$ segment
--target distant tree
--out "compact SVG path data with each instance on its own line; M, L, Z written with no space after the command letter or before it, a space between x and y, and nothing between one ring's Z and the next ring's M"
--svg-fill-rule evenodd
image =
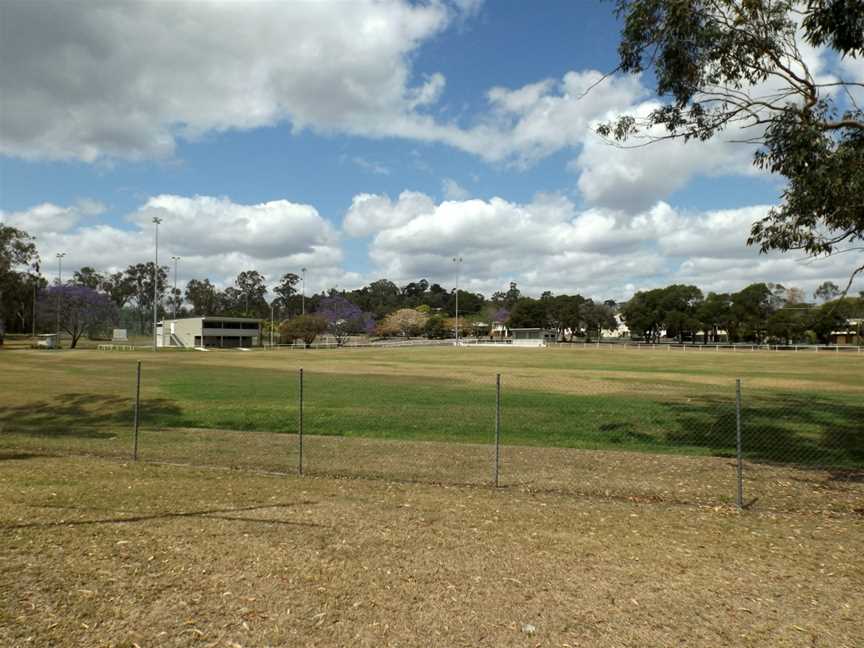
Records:
M789 307L784 307L771 314L767 319L765 327L767 335L779 340L784 344L788 345L798 340L802 339L808 327L808 320L806 311L799 308Z
M825 281L816 289L813 295L814 299L821 302L825 302L830 301L838 297L841 293L840 287L836 284L830 281Z
M545 328L547 325L547 304L539 300L531 298L523 297L516 302L510 314L508 325L512 328Z
M401 293L396 285L391 281L384 279L380 279L369 284L366 293L366 305L362 305L364 309L373 313L376 318L382 317L387 313L398 307Z
M118 309L122 309L134 295L135 289L134 283L131 277L125 272L118 272L109 275L102 279L101 289L106 293Z
M486 298L481 294L471 293L463 290L459 290L459 310L460 316L478 313L482 308ZM456 306L455 291L448 296L446 306L446 310L449 315L455 316L456 312Z
M636 337L644 337L647 341L654 342L659 340L663 325L663 312L660 305L660 301L662 294L662 288L653 290L636 292L622 309L622 315L627 326Z
M301 312L301 296L297 286L301 279L300 276L294 273L285 273L273 289L273 293L277 295L277 306L282 310L290 315L294 315Z
M449 337L450 332L446 327L444 318L436 315L428 318L424 327L425 335L430 339L441 339Z
M0 223L0 346L2 346L5 337L6 321L12 301L7 296L14 291L19 292L22 284L29 283L27 277L27 270L33 270L38 276L39 268L39 258L33 238L27 232Z
M757 342L761 342L766 332L768 319L777 309L777 301L775 292L765 283L755 283L732 295L732 327L737 339L747 339Z
M709 339L714 342L718 341L720 329L729 331L732 314L731 310L732 302L729 293L718 293L710 292L696 311L696 318L701 322L707 344Z
M144 331L149 329L152 334L152 322L149 316L152 310L154 293L154 278L157 283L157 296L160 302L167 277L168 268L164 266L158 267L158 272L154 272L155 268L153 261L129 266L125 272L128 282L131 298L134 303L139 320L139 330ZM160 307L157 311L157 317L161 317L164 310Z
M379 326L379 332L384 335L400 335L404 337L409 337L417 335L424 330L428 316L414 309L399 309L386 316Z
M564 339L565 334L569 331L570 339L578 332L582 330L585 324L584 317L586 300L580 295L559 295L559 296L540 301L546 301L546 312L548 325L557 330L558 339Z
M423 301L424 296L429 285L428 280L422 279L419 281L410 283L401 288L402 305L409 307L418 307Z
M187 282L185 290L185 301L191 304L194 314L198 316L204 316L217 314L218 302L218 289L207 279L202 280L192 279Z
M493 303L510 311L513 309L516 303L521 298L521 291L519 290L516 282L510 282L509 288L506 292L500 291L493 293L492 298Z
M342 346L350 335L364 333L369 334L374 331L375 324L371 314L364 312L356 305L344 297L338 295L323 298L319 303L315 314L324 318L327 323L327 330L336 340L338 346Z
M85 266L73 273L72 284L97 290L101 289L106 278L91 267Z
M616 328L617 323L613 309L606 305L601 303L595 303L589 299L584 302L580 307L581 317L585 325L586 336L590 342L593 332L598 338L602 337L602 329L612 330Z
M327 330L327 322L322 316L308 314L297 316L282 322L280 326L280 333L282 338L291 343L298 339L302 340L308 349L318 336Z
M234 282L234 287L238 294L235 308L242 308L243 315L246 316L253 314L264 317L264 311L269 311L269 306L266 301L265 297L267 290L264 277L258 272L254 270L247 270L239 273Z
M51 286L43 294L40 304L41 317L51 322L56 321L59 306L59 318L61 329L71 336L71 348L75 348L82 335L94 336L107 330L117 319L118 309L107 295L87 287L74 285Z

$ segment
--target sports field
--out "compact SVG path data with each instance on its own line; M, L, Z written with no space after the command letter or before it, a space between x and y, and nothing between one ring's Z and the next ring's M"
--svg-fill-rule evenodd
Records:
M458 483L489 483L494 477L496 375L501 375L499 484L726 504L734 495L736 440L735 379L742 380L742 451L747 464L748 495L775 506L811 505L813 490L808 482L850 485L864 463L864 354L690 351L571 348L567 349L421 348L404 349L356 349L307 351L117 352L9 352L0 357L2 447L25 451L95 454L125 458L131 454L136 361L142 361L139 455L142 459L292 472L299 468L299 368L304 368L304 469L310 473ZM847 497L819 498L825 506L848 505ZM800 484L805 475L803 488L778 487L785 482Z
M692 353L578 349L533 350L420 348L297 352L3 352L0 361L0 645L72 646L444 645L449 646L862 646L860 611L864 605L864 479L860 470L864 357L775 353ZM748 510L735 509L735 384L742 378L746 443L745 482ZM130 462L136 360L143 360L140 462ZM502 374L500 488L491 488L494 462L495 377ZM304 368L304 476L298 476L298 395L298 368Z

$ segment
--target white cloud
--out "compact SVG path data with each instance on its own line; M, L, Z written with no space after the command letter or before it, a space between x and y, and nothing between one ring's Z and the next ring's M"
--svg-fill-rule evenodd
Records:
M9 226L24 230L32 235L37 236L47 232L65 232L73 228L81 220L82 210L77 207L63 207L48 203L42 203L26 210L11 212L0 210L0 221Z
M358 204L362 209L363 235L374 234L369 254L376 266L375 276L385 276L402 283L423 277L451 285L457 278L452 256L464 257L460 282L468 289L490 294L514 279L526 293L537 295L544 290L581 293L601 298L627 299L633 291L682 282L693 283L706 290L737 290L754 281L774 281L811 289L826 279L842 282L847 269L842 257L808 264L787 255L762 255L745 244L751 223L767 214L768 205L694 213L680 212L662 201L635 215L622 211L597 207L580 210L562 195L539 195L526 205L502 199L447 201L436 204L422 194L411 194L411 200L391 201L387 196L359 195L347 214L344 228L349 231L349 218L356 219Z
M390 134L390 123L408 120L413 109L436 101L444 87L444 76L435 73L418 83L412 82L410 57L420 44L444 30L459 14L459 7L439 2L416 4L401 0L358 0L342 3L151 2L110 4L95 8L58 0L35 3L11 3L4 6L0 47L1 153L29 158L75 158L90 162L105 157L139 158L171 156L177 137L193 138L209 131L255 128L289 120L293 127L367 134Z
M359 274L345 271L342 266L342 251L338 233L313 207L282 200L250 205L237 204L226 198L203 196L187 197L172 195L162 195L149 199L126 219L130 227L121 227L105 223L83 225L67 215L77 213L75 209L43 204L25 212L2 215L3 221L19 224L26 230L37 234L37 245L43 260L53 259L56 252L66 252L64 266L69 272L83 266L90 266L102 272L111 272L123 269L132 264L152 261L154 252L154 216L160 217L160 264L169 265L171 255L182 257L180 268L182 277L207 277L219 284L230 283L241 270L256 269L272 281L286 272L298 272L301 267L309 268L307 284L311 292L334 284L345 285L360 281Z
M581 152L569 165L570 170L579 175L578 187L584 198L591 203L634 212L642 211L684 186L695 176L702 175L715 176L727 174L749 175L757 173L752 164L753 147L732 141L744 137L736 128L707 141L664 140L660 141L637 140L627 143L628 149L612 145L593 132L587 135ZM660 105L655 102L646 102L621 112L635 115L642 118ZM656 126L647 135L658 137L665 134ZM606 119L616 116L610 113Z
M376 175L390 175L391 169L383 164L373 161L368 160L360 156L354 156L351 160L354 165L364 170Z
M446 178L442 180L442 192L446 200L464 200L470 198L470 191L469 191L454 180L450 178Z
M349 235L355 237L362 237L381 230L401 226L419 214L433 211L435 206L431 198L421 193L409 191L403 191L395 203L387 196L368 194L360 194L354 197L343 221L343 229Z
M692 283L705 290L735 291L754 281L773 281L811 291L826 279L845 286L851 263L845 255L816 260L781 254L762 255L744 245L751 222L765 215L769 205L691 213L683 212L661 201L637 215L599 207L580 209L559 194L541 194L525 205L496 197L489 200L450 200L437 203L423 193L405 191L394 201L385 195L361 194L355 197L341 226L345 235L373 237L368 251L374 267L361 271L346 269L340 233L311 206L280 200L246 206L220 197L163 195L149 198L120 225L99 222L72 207L42 204L21 212L0 212L0 221L34 233L46 270L53 273L55 252L66 252L64 276L85 264L105 273L153 259L153 216L160 216L160 261L167 265L172 254L181 256L180 280L208 277L220 286L230 283L241 270L256 269L272 281L285 273L308 267L307 286L311 293L335 286L351 289L383 276L402 284L424 277L451 287L457 278L452 256L462 256L460 286L489 295L515 280L525 294L538 296L543 290L622 300L639 290L677 283Z

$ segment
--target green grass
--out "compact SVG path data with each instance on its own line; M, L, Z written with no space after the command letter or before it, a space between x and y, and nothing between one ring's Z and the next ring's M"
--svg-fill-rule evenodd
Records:
M141 422L144 427L167 429L198 428L294 434L298 428L298 367L304 366L304 429L308 434L398 440L491 443L494 439L496 373L502 373L502 442L511 445L546 446L728 456L735 453L734 379L741 376L744 386L744 452L748 459L857 468L864 467L864 357L784 353L688 353L583 349L533 350L424 348L397 350L171 353L110 354L91 351L41 352L5 352L0 355L0 421L6 438L18 433L51 437L112 438L131 429L135 360L144 360Z

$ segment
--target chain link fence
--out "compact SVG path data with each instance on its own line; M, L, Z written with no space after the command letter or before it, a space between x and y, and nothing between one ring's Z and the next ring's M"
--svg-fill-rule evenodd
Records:
M486 375L467 372L462 380L436 374L401 376L384 362L356 374L332 370L304 371L193 366L149 377L147 365L133 365L121 375L93 376L100 384L98 398L91 393L70 393L21 406L0 407L0 448L6 456L86 454L110 458L335 477L366 478L494 487L520 492L549 491L578 495L701 506L734 506L775 510L860 511L864 505L864 400L851 393L803 394L799 391L748 389L746 382L696 376L685 382L660 373L647 383L621 372L594 372L589 378L576 372L542 376L525 369Z

